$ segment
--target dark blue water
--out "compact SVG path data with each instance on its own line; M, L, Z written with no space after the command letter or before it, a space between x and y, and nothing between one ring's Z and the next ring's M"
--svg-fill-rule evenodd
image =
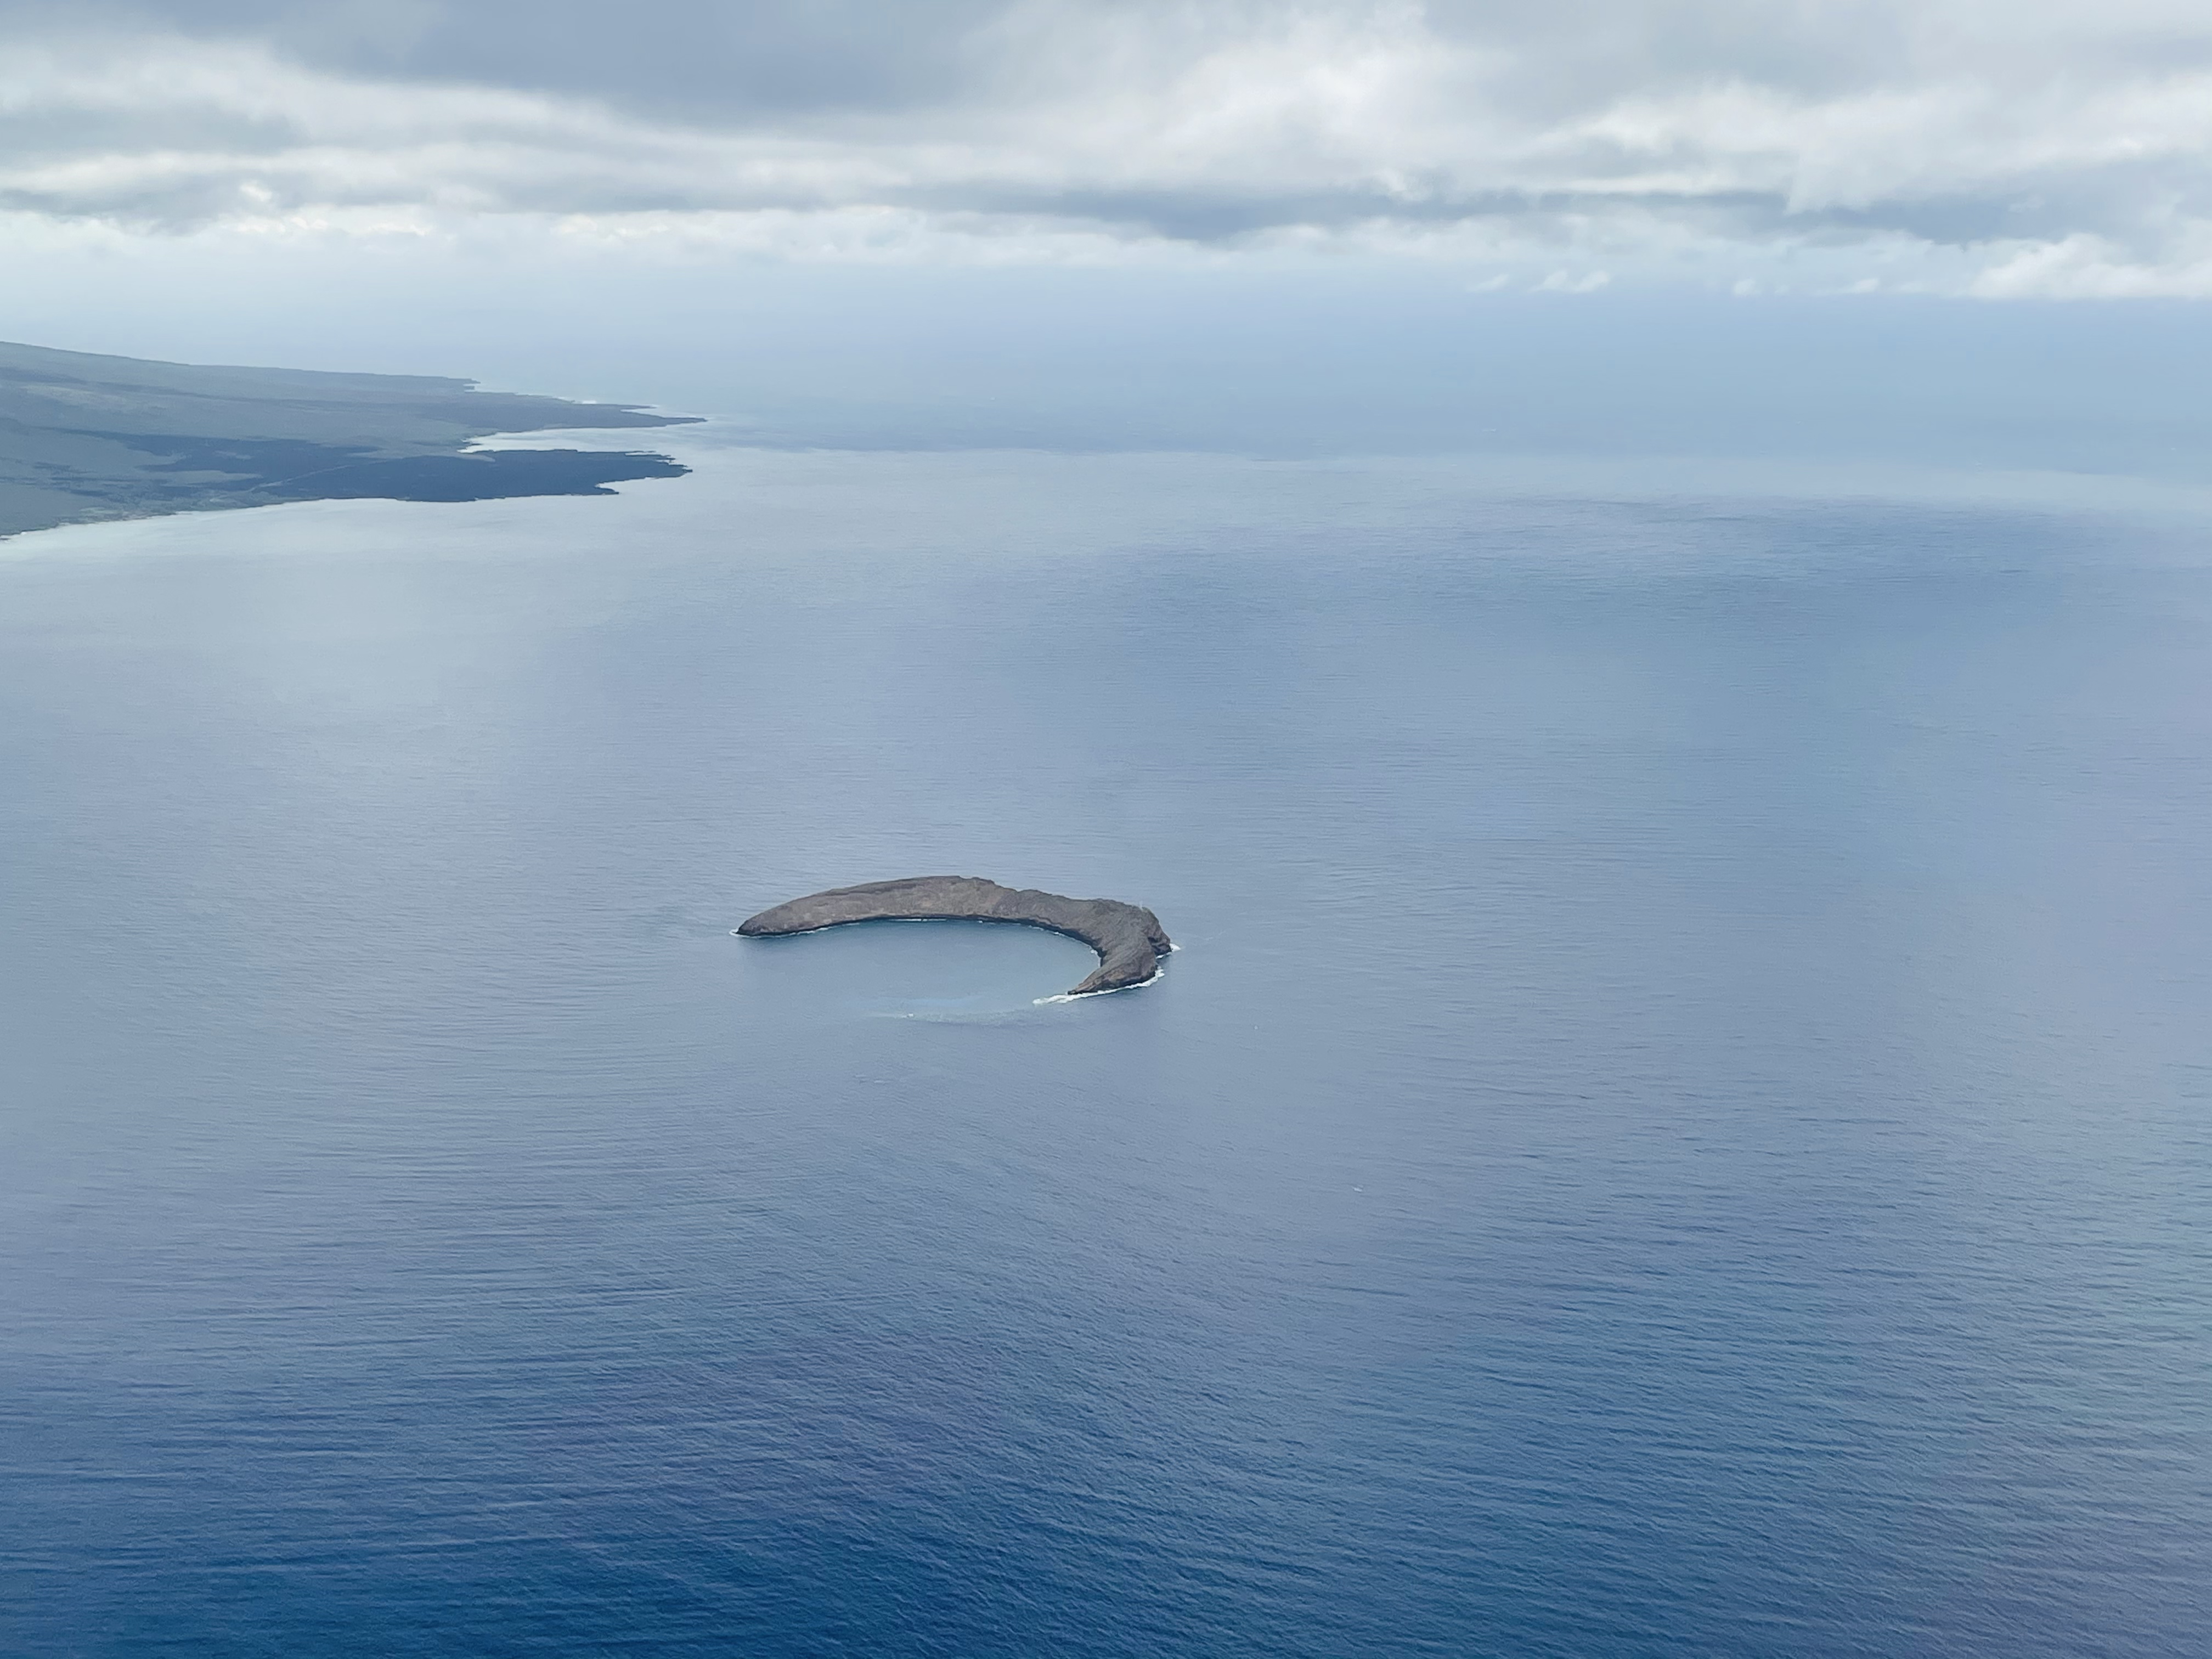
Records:
M1449 469L1000 456L715 456L692 478L604 501L322 506L75 532L10 544L0 576L0 1653L53 1655L1681 1656L2175 1656L2212 1652L2212 544L2202 526L1943 501L1510 498ZM1152 988L1039 1007L1087 968L1080 946L1027 930L909 925L755 945L727 932L755 908L830 883L947 871L1151 903L1185 948Z

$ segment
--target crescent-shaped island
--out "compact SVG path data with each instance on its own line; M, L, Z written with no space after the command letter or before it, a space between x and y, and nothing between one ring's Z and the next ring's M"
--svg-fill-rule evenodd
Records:
M1099 953L1100 967L1066 995L1083 996L1142 986L1158 975L1163 958L1174 947L1151 909L1112 900L1073 898L1035 890L1013 890L981 878L937 876L878 882L830 890L787 902L754 915L734 931L743 937L769 937L803 933L853 922L894 920L957 920L1030 924L1079 939Z

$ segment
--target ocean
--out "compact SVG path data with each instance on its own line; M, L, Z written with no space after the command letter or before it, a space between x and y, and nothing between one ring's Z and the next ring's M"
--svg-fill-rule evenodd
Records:
M1383 1656L1522 1659L2151 1659L2212 1650L2212 513L2034 489L1428 460L1270 462L1196 455L772 452L709 431L671 439L696 474L598 500L319 504L71 529L0 545L0 1654L47 1656ZM1018 927L888 924L769 942L730 934L754 910L829 884L943 872L1151 905L1182 948L1150 988L1053 1004L1092 960L1074 941Z

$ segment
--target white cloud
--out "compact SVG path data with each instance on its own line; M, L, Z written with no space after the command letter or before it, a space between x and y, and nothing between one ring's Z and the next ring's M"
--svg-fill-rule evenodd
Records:
M2212 237L2201 230L2157 263L2131 258L2100 237L2078 234L2058 241L2027 245L2002 256L1975 276L1967 291L1984 298L2166 298L2212 299Z
M1669 273L1725 286L1948 286L1985 296L2212 295L2212 15L2198 0L1842 0L1799 8L1729 0L1255 4L939 0L883 42L805 33L823 9L754 7L736 46L710 26L721 13L675 6L657 58L628 36L553 57L550 27L501 53L468 30L507 8L416 5L379 27L360 7L231 5L218 28L186 5L134 20L61 25L0 2L0 210L151 233L224 228L243 234L478 236L489 222L528 227L549 246L625 245L672 254L719 248L793 258L1108 259L1340 248L1480 262L1540 288L1581 293L1620 276Z
M1610 274L1604 271L1592 271L1577 274L1564 270L1554 270L1534 285L1537 291L1579 295L1595 292L1607 286L1611 281Z

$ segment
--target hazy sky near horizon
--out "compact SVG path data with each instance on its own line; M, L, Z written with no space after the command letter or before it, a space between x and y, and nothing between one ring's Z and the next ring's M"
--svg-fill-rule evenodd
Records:
M469 248L499 258L990 264L1267 263L1335 254L1449 266L1471 286L1579 291L1661 283L1725 291L1907 290L1996 298L2212 298L2212 9L2201 0L816 0L815 3L669 0L647 9L552 0L0 0L0 228L20 255L175 247L248 260L276 243Z

